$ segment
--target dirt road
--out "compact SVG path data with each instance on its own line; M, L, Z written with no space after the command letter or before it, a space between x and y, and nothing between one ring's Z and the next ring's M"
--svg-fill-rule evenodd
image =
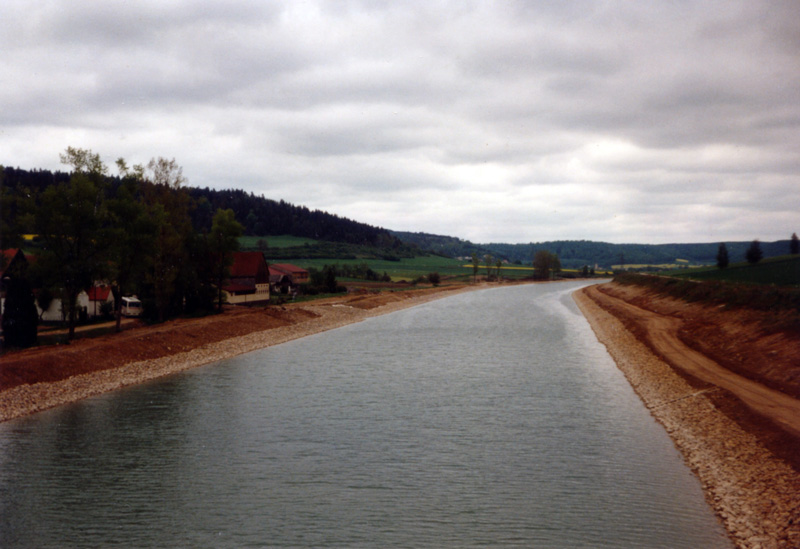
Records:
M681 341L678 334L682 324L681 319L652 312L635 306L623 300L602 292L596 285L586 290L589 296L604 308L623 311L638 323L645 328L647 341L660 356L673 366L700 380L728 390L754 411L771 420L796 436L800 436L800 401L785 394L767 387L728 370L706 356L690 348Z

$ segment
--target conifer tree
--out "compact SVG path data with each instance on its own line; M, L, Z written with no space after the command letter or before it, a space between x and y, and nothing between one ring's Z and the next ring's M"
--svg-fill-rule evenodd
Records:
M723 242L719 244L718 252L716 258L717 262L717 266L720 270L726 268L729 264L729 257L727 247Z
M758 263L763 257L763 252L760 245L760 243L756 238L751 244L747 251L745 256L747 261L752 264Z

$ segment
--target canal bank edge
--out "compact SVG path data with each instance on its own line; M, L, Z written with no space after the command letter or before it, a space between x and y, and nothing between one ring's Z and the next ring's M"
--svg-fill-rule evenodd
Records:
M23 384L0 391L0 422L6 421L93 396L138 384L253 351L336 328L459 293L488 288L485 284L446 286L424 290L347 296L303 303L292 309L304 314L289 315L285 325L199 345L187 351L168 354L145 360L133 360L114 367L103 365L105 357L96 349L90 349L81 356L95 366L96 370L55 381L45 381ZM56 354L64 350L55 346L44 352ZM143 328L142 333L146 339L149 328ZM177 331L181 327L171 327ZM207 321L215 322L213 317Z
M697 390L642 343L614 316L599 306L582 290L577 290L572 296L594 331L651 414L666 430L688 465L700 480L708 502L722 521L735 545L742 548L779 548L800 547L800 477L790 466L773 455L753 436L716 408L706 394L714 388Z

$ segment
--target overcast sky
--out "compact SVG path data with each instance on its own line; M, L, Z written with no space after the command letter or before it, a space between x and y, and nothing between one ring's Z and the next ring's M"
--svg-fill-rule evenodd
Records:
M571 2L303 1L281 2L2 0L0 12L0 165L60 170L59 155L68 146L92 149L113 168L116 158L145 164L153 157L175 158L192 186L242 189L390 229L450 235L478 242L530 242L565 239L655 243L785 239L800 229L800 14L796 1L581 1Z

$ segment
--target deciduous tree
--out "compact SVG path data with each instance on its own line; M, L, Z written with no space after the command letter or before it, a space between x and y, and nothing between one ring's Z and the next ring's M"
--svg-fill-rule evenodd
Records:
M236 219L232 209L218 209L213 218L211 230L208 236L209 248L213 263L218 295L217 306L219 312L222 308L224 281L230 277L230 268L233 263L233 254L240 248L238 239L243 233L243 227Z
M557 255L546 250L540 250L536 252L533 261L534 273L534 277L541 280L547 280L554 276L561 271L561 266L560 261Z
M68 339L73 339L77 312L77 296L83 290L91 286L95 279L102 277L105 266L107 239L103 238L102 232L106 213L103 180L106 169L98 155L89 150L68 148L61 158L62 163L71 164L73 169L69 182L50 186L43 192L35 221L37 232L45 244L36 267L49 278L48 282L55 287L63 288L66 302L61 304L68 317Z
M155 240L156 224L145 205L136 198L137 188L140 183L139 176L123 170L124 160L120 159L117 163L124 178L114 197L107 201L108 229L103 233L108 242L107 276L114 299L114 313L116 321L116 332L121 330L122 295L136 293L144 280L148 269L152 263L152 252Z

